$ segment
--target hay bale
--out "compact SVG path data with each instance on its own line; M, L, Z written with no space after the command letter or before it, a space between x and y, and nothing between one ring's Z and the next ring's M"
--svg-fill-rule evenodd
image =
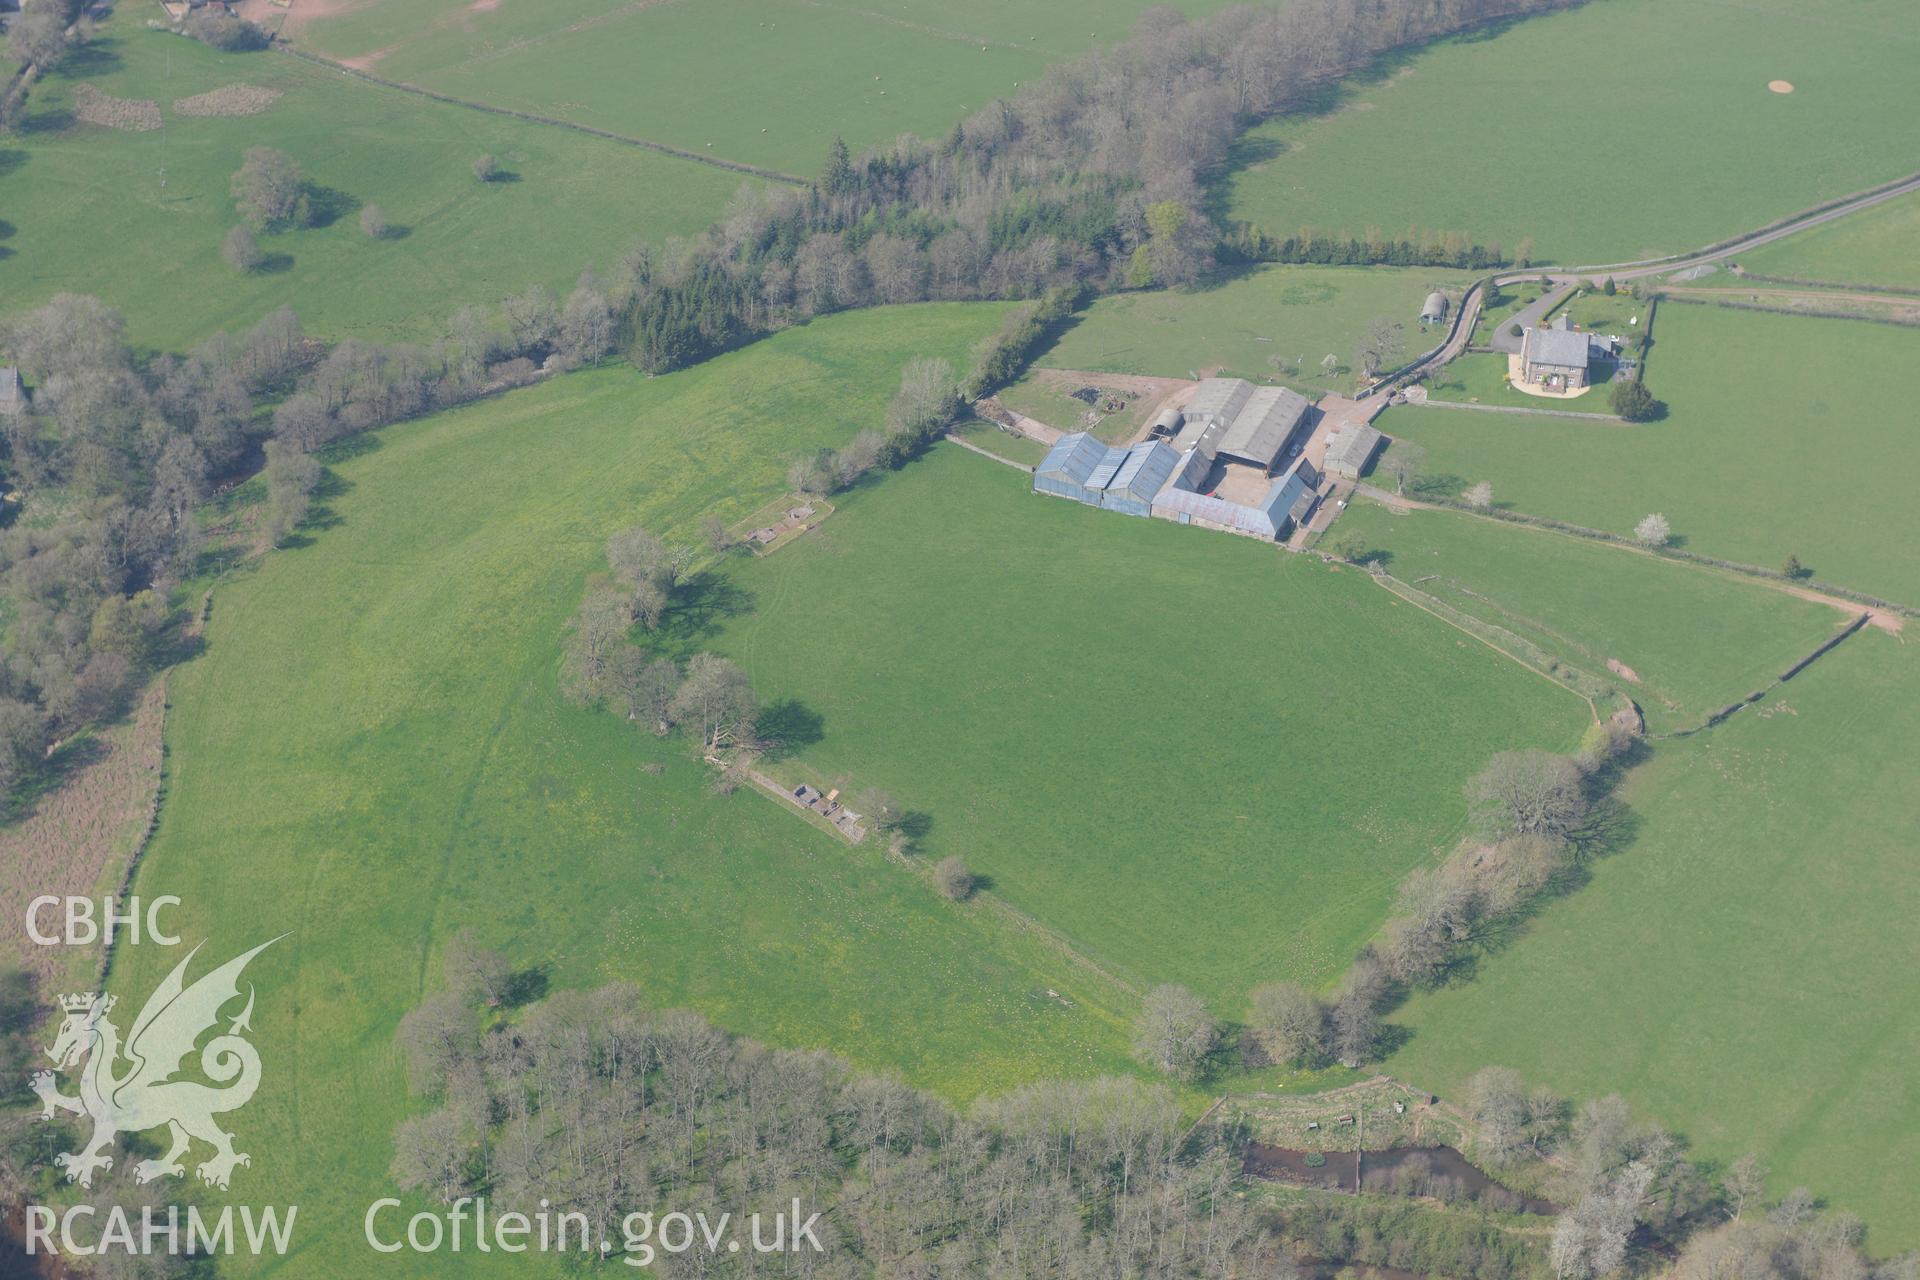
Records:
M75 117L82 122L124 131L153 131L162 128L162 118L158 103L151 100L124 99L103 93L90 84L80 83L74 89Z

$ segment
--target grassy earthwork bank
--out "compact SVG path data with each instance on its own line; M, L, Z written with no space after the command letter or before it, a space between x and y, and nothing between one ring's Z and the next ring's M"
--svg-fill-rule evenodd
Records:
M1920 601L1920 535L1907 483L1920 465L1920 436L1911 430L1912 408L1901 380L1875 371L1910 368L1920 356L1920 332L1860 321L1783 316L1676 304L1660 308L1647 384L1669 408L1664 420L1630 426L1422 408L1392 408L1379 420L1382 430L1425 446L1429 476L1467 483L1490 480L1497 499L1519 511L1627 535L1649 511L1666 514L1681 545L1693 552L1773 568L1794 554L1820 579L1906 603ZM1583 410L1602 392L1568 403Z
M756 608L727 620L720 640L768 698L799 697L823 716L824 737L799 755L816 776L855 789L878 785L927 818L920 857L962 856L1008 899L1138 986L1179 980L1233 1014L1259 980L1331 981L1383 920L1404 872L1451 844L1465 825L1459 786L1494 751L1520 746L1568 747L1589 720L1585 703L1370 583L1365 576L1244 539L1106 512L1032 494L1022 476L947 444L904 472L852 493L822 529L729 575Z
M1623 792L1640 832L1629 850L1593 865L1591 884L1542 914L1507 952L1483 959L1473 982L1418 997L1395 1017L1413 1036L1386 1067L1397 1075L1446 1091L1484 1064L1497 1061L1575 1097L1621 1091L1652 1117L1683 1132L1700 1157L1723 1163L1754 1150L1773 1168L1772 1194L1803 1184L1870 1223L1869 1246L1880 1255L1920 1245L1912 1192L1920 1173L1920 1121L1911 1066L1920 1050L1920 1010L1910 996L1920 948L1910 922L1920 910L1920 875L1912 856L1912 762L1920 744L1913 708L1920 697L1920 665L1913 648L1869 627L1767 699L1702 735L1658 746Z
M1243 139L1224 194L1229 214L1284 236L1306 226L1358 234L1371 225L1395 235L1407 226L1464 231L1481 243L1500 241L1510 253L1531 237L1536 261L1589 264L1663 256L1714 242L1832 198L1907 174L1916 164L1907 124L1920 104L1920 83L1910 73L1920 28L1905 0L1814 0L1790 6L1725 5L1709 0L1604 0L1562 13L1464 35L1387 63L1372 80L1344 89L1318 112L1269 122ZM1792 84L1790 94L1769 91L1774 79Z
M1641 706L1652 733L1697 726L1716 710L1762 687L1829 638L1850 616L1745 578L1561 534L1445 510L1415 510L1399 515L1372 501L1359 500L1340 518L1339 533L1359 536L1392 574L1468 613L1522 636L1573 665L1618 685ZM1625 668L1631 677L1610 670L1609 662Z
M141 24L141 11L124 6L82 50L36 88L25 129L0 144L0 195L8 228L0 243L0 293L10 310L34 305L58 291L94 293L124 312L135 342L177 350L220 328L244 327L284 302L292 302L311 334L428 339L459 306L493 301L538 282L563 294L587 265L603 269L634 239L698 231L721 213L743 176L581 134L456 107L360 82L274 51L231 55ZM228 182L250 146L277 147L303 166L327 225L261 236L264 266L242 274L220 258L221 237L237 222ZM76 120L76 97L89 89L127 102L155 104L160 128L134 132ZM279 92L257 115L187 115L174 103L235 84ZM390 230L378 241L362 233L358 211L368 203L382 208ZM497 156L506 176L482 184L470 167L483 152Z
M684 373L643 381L624 368L579 374L379 433L336 462L309 532L218 586L204 653L172 675L168 801L136 891L180 895L183 930L221 958L287 930L290 936L254 963L256 1040L270 1069L241 1131L256 1160L232 1194L250 1203L299 1203L303 1249L276 1274L338 1276L340 1256L361 1257L360 1212L387 1189L392 1130L409 1105L392 1036L398 1017L439 984L439 942L463 926L562 989L630 979L660 1005L692 1004L728 1028L784 1044L829 1048L961 1099L1036 1078L1120 1072L1131 999L1045 940L990 911L950 905L871 842L854 849L749 788L721 799L681 739L660 740L610 714L572 709L555 689L562 632L611 530L636 522L688 540L706 513L737 519L781 492L788 455L845 440L855 422L877 420L903 360L921 352L955 360L998 322L998 306L937 305L848 315L801 328ZM696 588L669 621L674 645L701 648L728 612L759 607L750 584L727 580ZM138 946L122 950L114 985L126 996L149 989L178 953ZM825 677L792 690L809 700Z

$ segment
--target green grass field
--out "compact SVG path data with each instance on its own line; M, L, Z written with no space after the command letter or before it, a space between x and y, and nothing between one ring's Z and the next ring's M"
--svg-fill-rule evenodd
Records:
M1333 268L1271 264L1203 289L1122 294L1097 300L1036 363L1047 367L1185 378L1214 371L1259 381L1282 381L1312 393L1352 390L1356 345L1373 319L1388 318L1401 325L1407 355L1420 354L1445 338L1444 326L1424 333L1418 318L1425 297L1434 289L1460 290L1470 278L1467 273L1421 268ZM1329 378L1320 364L1331 353L1340 371Z
M134 12L113 18L68 69L36 89L31 129L0 144L0 202L13 232L0 241L0 294L6 310L37 303L57 291L91 292L123 310L134 341L168 349L189 345L216 329L248 324L288 300L312 332L324 336L431 337L459 306L491 302L538 281L563 293L589 264L603 270L635 239L698 231L718 215L743 179L737 174L582 135L446 105L349 79L277 53L221 54L189 40L142 28ZM332 225L263 237L270 268L244 276L219 258L220 239L236 221L228 184L247 147L269 145L293 155L313 182L351 198ZM83 82L115 97L158 101L165 127L151 132L126 132L70 121L73 92ZM173 101L239 82L283 93L265 112L251 117L193 117L174 111ZM374 242L358 226L358 203L380 204L397 235ZM483 152L496 154L517 180L482 185L470 165Z
M1473 353L1460 356L1429 377L1427 383L1430 398L1434 400L1586 413L1610 413L1605 387L1596 387L1573 399L1537 397L1514 389L1507 380L1509 361L1505 353Z
M1378 422L1382 430L1426 446L1429 473L1467 483L1488 479L1500 500L1522 511L1625 534L1648 512L1663 512L1688 550L1774 568L1794 553L1818 578L1906 603L1920 602L1920 542L1906 482L1920 464L1920 436L1911 430L1912 408L1900 379L1877 372L1910 368L1920 356L1920 332L1866 322L1785 316L1665 303L1656 318L1647 385L1670 409L1664 421L1623 426L1423 408L1392 408ZM1585 409L1598 391L1571 404Z
M1039 442L1004 430L994 424L975 420L960 424L953 429L953 433L987 451L1010 461L1026 466L1036 466L1045 456L1048 451L1047 447Z
M1828 638L1848 617L1830 607L1798 599L1744 578L1562 535L1449 511L1417 510L1400 516L1371 501L1359 500L1341 517L1337 532L1362 536L1369 548L1388 553L1387 571L1458 608L1521 635L1566 661L1621 687L1642 707L1652 733L1697 725L1715 710L1764 685ZM1638 680L1608 674L1609 659L1627 667Z
M1920 1177L1920 1110L1915 1107L1912 1064L1920 1053L1920 1009L1911 996L1920 950L1912 922L1920 908L1920 878L1913 856L1912 760L1919 749L1920 654L1868 628L1769 699L1695 739L1661 745L1624 792L1641 828L1633 847L1594 866L1592 883L1544 912L1508 951L1483 960L1475 981L1418 998L1395 1017L1414 1033L1386 1069L1423 1086L1449 1092L1481 1065L1501 1062L1575 1097L1621 1091L1650 1116L1683 1132L1699 1157L1723 1163L1753 1150L1772 1166L1774 1195L1801 1184L1871 1224L1870 1247L1880 1255L1920 1245L1912 1191Z
M1632 260L1696 248L1828 199L1912 172L1918 163L1907 122L1920 107L1920 82L1910 72L1920 41L1920 18L1904 0L1811 0L1797 5L1730 5L1711 0L1608 0L1452 40L1384 68L1375 81L1346 89L1330 112L1269 122L1244 139L1223 195L1231 215L1285 234L1307 225L1328 231L1451 229L1513 249L1531 236L1535 259L1587 265ZM1795 84L1791 95L1768 92L1774 78ZM1531 141L1542 129L1555 133L1551 144Z
M1920 291L1920 195L1910 194L1740 255L1739 264L1744 269L1756 273L1845 284L1874 284ZM1712 276L1701 282L1707 284L1723 283L1723 275Z
M180 894L183 931L223 957L286 929L294 932L250 970L261 994L254 1022L267 1076L238 1129L257 1159L232 1194L249 1203L299 1203L302 1251L275 1274L338 1276L337 1253L359 1249L360 1212L387 1188L392 1128L408 1106L392 1033L399 1016L439 983L437 942L462 926L565 988L629 978L661 1005L694 1004L724 1026L779 1043L830 1048L960 1098L1032 1079L1124 1070L1124 997L1044 941L981 909L952 907L872 843L852 849L749 789L722 800L680 739L663 742L609 714L573 710L555 691L560 636L610 531L635 521L687 538L705 513L741 517L781 492L787 456L844 439L860 419L878 419L900 363L916 352L958 359L998 322L999 307L946 305L853 314L810 325L689 371L647 381L617 370L580 374L383 432L341 463L308 546L277 552L217 588L205 653L170 677L169 796L136 891ZM127 994L146 990L179 954L139 946L122 950L114 981ZM715 595L677 618L694 643Z
M1401 875L1458 836L1465 820L1459 786L1495 750L1571 744L1589 719L1585 704L1368 582L1365 576L1238 538L1100 511L1032 494L1023 476L949 445L900 474L851 494L824 528L732 575L757 608L729 622L721 638L768 697L795 696L824 717L824 739L799 755L819 775L855 790L877 785L931 819L923 857L962 856L1001 893L1137 985L1179 980L1237 1015L1247 990L1262 979L1331 980L1384 918Z
M805 176L817 173L836 134L856 150L890 142L903 131L942 139L962 117L1040 75L1047 64L1120 41L1147 0L1070 0L1039 7L1002 0L969 0L957 5L924 0L863 1L737 0L720 9L694 3L621 3L616 0L554 0L538 5L503 4L481 12L465 0L384 0L305 27L301 42L387 76L468 98L549 115Z

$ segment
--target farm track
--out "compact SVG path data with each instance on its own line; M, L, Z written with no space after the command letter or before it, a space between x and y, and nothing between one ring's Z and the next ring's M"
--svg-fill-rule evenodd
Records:
M557 118L511 109L452 95L407 82L382 77L329 58L276 43L275 48L287 56L378 86L469 109L559 129L565 129L625 145L793 186L804 187L809 181L796 175L681 148L660 141L622 134Z

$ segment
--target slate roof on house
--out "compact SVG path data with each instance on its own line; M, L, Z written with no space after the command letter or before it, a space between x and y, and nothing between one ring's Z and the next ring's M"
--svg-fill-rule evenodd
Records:
M1528 364L1585 369L1588 362L1589 335L1564 329L1529 328L1523 336L1523 360Z

